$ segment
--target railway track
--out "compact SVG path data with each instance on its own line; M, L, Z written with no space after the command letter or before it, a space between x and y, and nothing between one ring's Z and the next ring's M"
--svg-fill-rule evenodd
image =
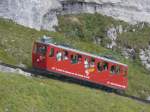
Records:
M49 77L47 73L48 72L42 71L38 71L34 69L23 68L18 66L8 64L0 62L0 65L11 68L15 69L19 69L23 71L29 73L34 75L32 76L42 76L47 78L48 77ZM150 101L148 100L143 99L135 96L128 95L128 94L116 91L112 91L117 95L131 99L142 103L150 104ZM68 77L66 79L66 75L64 79L64 77L60 79L61 78L56 76L60 76L60 74L50 73L48 74L56 74L51 77L51 78L64 81L67 79L68 79L72 82L74 82L80 84L78 83L82 81L80 80ZM99 88L98 86L100 85L94 86L91 82L91 85L89 82L85 82L84 80L84 83L80 83L82 85L83 85L93 88ZM105 91L107 90L105 89L101 89ZM74 81L77 80L79 81ZM68 83L68 80L67 81Z

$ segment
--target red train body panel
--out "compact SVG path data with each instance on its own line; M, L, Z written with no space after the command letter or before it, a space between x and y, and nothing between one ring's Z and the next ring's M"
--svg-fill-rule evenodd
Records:
M83 52L78 50L67 47L62 46L51 43L43 42L35 42L33 47L32 56L32 64L34 68L40 69L52 72L58 73L72 77L79 79L85 80L91 82L102 85L117 89L121 89L122 90L127 89L128 85L128 81L127 76L128 66L124 64L118 62L102 57L98 56L88 53Z

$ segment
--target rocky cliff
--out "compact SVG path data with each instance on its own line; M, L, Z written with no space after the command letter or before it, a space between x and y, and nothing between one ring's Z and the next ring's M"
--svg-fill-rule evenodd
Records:
M150 1L148 0L0 0L0 17L12 19L13 20L20 24L33 28L40 29L54 30L54 26L58 24L56 15L57 11L61 10L61 14L67 14L86 13L96 13L94 12L100 13L104 15L110 16L117 19L123 20L125 21L133 24L139 22L146 22L150 23Z
M60 0L63 5L63 12L64 14L73 13L80 13L84 12L89 13L100 13L104 15L110 16L117 19L123 20L130 23L134 24L138 22L146 22L150 23L150 1L148 0Z
M54 26L58 24L56 14L56 12L61 6L58 1L54 0L0 0L0 17L11 19L16 22L20 24L31 28L35 28L39 30L41 29L54 30Z

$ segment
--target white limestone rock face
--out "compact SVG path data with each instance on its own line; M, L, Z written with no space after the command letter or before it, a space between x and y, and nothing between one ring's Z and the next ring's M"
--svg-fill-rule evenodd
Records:
M81 13L85 12L90 13L96 13L94 12L100 13L104 15L110 16L116 19L119 19L128 22L132 24L135 24L139 22L146 22L150 23L150 0L76 0L81 2L66 3L65 1L67 0L61 0L59 1L64 1L62 2L63 6L63 14L73 13Z
M62 8L61 7L60 3L56 0L0 0L0 17L2 18L6 18L11 19L16 22L20 24L28 27L38 29L36 30L44 29L53 31L54 30L53 26L58 25L58 23L56 15L56 11L60 9L58 8Z
M132 48L122 48L121 52L122 50L122 54L126 59L130 59L129 58L133 60L137 59L136 58L136 51Z
M97 9L97 12L101 13L105 15L111 16L117 19L123 20L130 23L134 24L138 22L144 22L142 21L150 23L150 9L149 4L150 6L150 1L148 0L121 0L116 3L110 3L109 1L109 4L105 3L107 5L103 5L102 3L102 7Z
M107 38L110 38L108 39L112 41L111 42L107 44L107 48L112 49L117 46L117 42L116 41L118 37L118 35L123 33L124 32L123 29L122 25L114 26L113 24L112 26L108 28L106 32Z
M107 45L107 48L113 49L112 48L116 46L117 46L116 41L118 35L117 31L115 27L112 27L108 29L107 32L107 36L111 41L111 43Z
M139 56L143 65L147 68L146 69L150 70L150 46L146 49L141 49L140 52Z
M130 23L134 24L138 22L146 22L150 23L150 0L77 0L73 2L69 2L68 0L0 0L0 17L5 18L11 19L20 24L31 28L35 28L39 30L44 29L54 31L54 26L58 26L58 21L56 16L57 10L61 11L61 14L68 14L87 13L94 13L96 12L105 15L113 17L113 18L123 20Z

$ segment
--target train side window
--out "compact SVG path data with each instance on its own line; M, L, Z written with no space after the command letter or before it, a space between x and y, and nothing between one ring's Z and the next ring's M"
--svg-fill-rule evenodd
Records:
M104 70L108 70L108 63L107 62L103 62L103 68Z
M74 55L71 55L71 63L74 64L78 63L78 56L76 54L72 54Z
M120 66L118 64L116 67L116 74L120 74Z
M79 63L82 62L82 55L78 54L78 61Z
M112 65L110 71L111 74L120 74L120 66Z
M116 69L115 65L112 65L110 71L111 74L115 74L115 69Z
M54 55L54 48L51 48L50 50L49 57L53 57Z
M68 52L67 51L63 51L63 60L68 60Z
M90 65L90 67L94 67L95 65L95 59L93 58L91 58Z
M85 58L84 62L84 66L85 68L89 68L89 59L87 58Z
M56 55L56 57L57 61L61 61L62 59L62 52L60 51L58 51Z
M102 62L100 62L97 64L97 68L99 72L103 71L103 66Z

